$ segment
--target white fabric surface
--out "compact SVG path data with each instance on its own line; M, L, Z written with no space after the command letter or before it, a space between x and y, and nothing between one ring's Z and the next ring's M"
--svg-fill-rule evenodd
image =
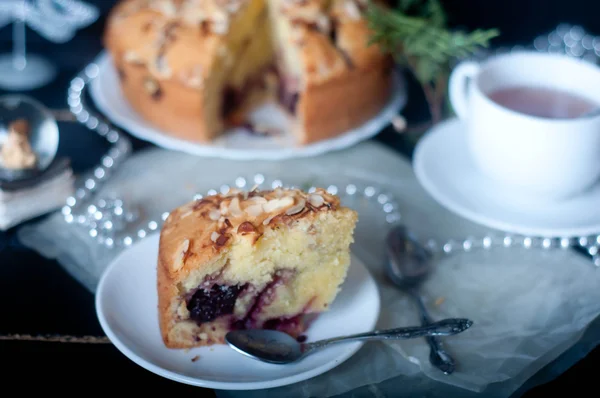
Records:
M63 172L48 180L44 181L37 185L16 191L4 191L0 189L0 229L5 230L27 220L54 210L64 205L67 197L73 194L74 178L71 169L65 169Z
M327 373L307 381L285 387L253 392L218 392L221 397L330 397L362 387L362 396L386 396L381 387L387 385L389 396L491 396L508 397L536 372L574 344L600 312L600 274L587 259L571 251L553 250L498 249L488 252L477 251L437 258L435 272L423 288L434 318L456 316L474 319L474 326L463 334L443 339L459 365L455 374L448 376L439 373L428 364L428 347L422 339L389 343L367 343L354 357ZM402 213L402 221L422 237L442 240L484 235L490 231L456 216L435 203L418 184L408 161L377 143L365 142L346 150L329 153L316 159L293 159L279 162L209 159L156 149L137 154L124 165L102 190L104 194L118 193L128 202L142 205L144 214L156 215L188 200L195 193L232 183L236 177L260 172L289 184L369 184L394 195ZM56 258L76 278L93 291L100 275L116 253L94 243L84 231L63 222L62 215L58 214L38 224L21 229L20 238L24 243L48 257ZM417 315L411 302L385 279L383 268L385 260L383 240L389 226L379 210L365 204L364 198L346 203L358 209L359 215L354 251L370 269L379 285L383 305L378 327L385 328L418 323ZM395 378L400 384L375 384ZM433 303L440 297L445 298L439 306Z

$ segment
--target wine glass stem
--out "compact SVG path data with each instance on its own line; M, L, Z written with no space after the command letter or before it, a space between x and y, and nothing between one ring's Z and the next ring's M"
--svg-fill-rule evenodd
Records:
M26 0L22 0L18 15L13 24L13 67L21 72L25 68L27 63L26 58L26 27L25 23L26 17Z

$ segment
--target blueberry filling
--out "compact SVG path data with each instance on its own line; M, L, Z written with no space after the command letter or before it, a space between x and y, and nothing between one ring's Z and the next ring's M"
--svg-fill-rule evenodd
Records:
M190 313L190 318L199 324L212 321L220 316L232 314L237 297L246 286L234 285L230 286L214 284L209 290L199 289L194 293L187 303L187 308Z
M224 119L235 113L244 103L244 102L250 94L257 90L265 90L265 74L269 71L273 69L273 65L269 65L246 79L242 85L236 87L229 85L225 86L222 95L221 115Z
M271 66L260 73L253 77L248 79L242 86L237 88L230 86L225 86L222 96L222 109L221 113L222 117L226 118L240 108L250 93L257 89L264 90L266 87L264 77L267 72L274 72L277 79L277 99L284 108L292 114L295 114L297 105L299 98L299 93L294 88L295 83L288 78L284 77L275 67Z
M278 99L281 105L292 114L295 114L296 110L296 106L299 98L299 93L288 90L283 82L279 85L278 94Z
M267 321L263 324L263 329L269 329L282 331L286 332L287 331L291 331L298 330L302 323L302 315L298 315L290 318L283 318L271 319Z
M275 297L277 287L282 284L287 283L294 273L286 270L280 270L274 276L272 281L259 291L245 316L240 319L230 318L230 326L232 330L261 328L279 330L294 336L300 335L308 324L314 319L315 315L305 313L312 301L296 315L289 317L272 319L261 321L258 318L263 308L271 303ZM232 315L236 301L241 296L249 293L253 290L249 284L237 285L222 285L215 283L221 274L217 273L212 275L203 283L201 288L196 289L187 295L186 306L190 314L190 319L194 321L199 325L203 323L210 322L222 316Z
M274 294L274 290L277 286L279 284L283 282L283 278L280 276L275 276L273 280L259 293L250 309L244 318L234 321L232 325L231 324L232 329L252 329L258 326L255 319L256 315L259 314L263 307L271 303Z
M242 102L243 98L240 92L233 87L227 86L223 92L223 102L221 116L226 117L238 108Z

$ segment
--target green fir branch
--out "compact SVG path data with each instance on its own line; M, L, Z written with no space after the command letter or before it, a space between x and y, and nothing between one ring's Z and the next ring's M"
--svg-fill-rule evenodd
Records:
M489 46L489 41L500 34L497 29L484 30L477 30L470 32L450 31L446 26L446 16L440 2L436 0L398 0L398 5L396 9L391 9L370 2L366 12L369 28L372 33L368 43L376 44L385 52L391 54L398 63L409 67L423 88L431 109L433 119L439 119L439 107L446 89L446 79L453 60L469 57L480 48Z
M416 59L419 66L417 73L419 81L432 82L442 70L449 66L453 59L468 57L481 47L487 47L490 40L499 34L496 29L486 30L476 30L470 33L458 32L451 32L439 24L444 18L439 16L440 11L429 13L430 18L405 15L400 9L386 9L371 3L367 10L367 16L369 27L373 33L370 39L370 43L377 43L385 51L393 55L398 62L406 64L410 58ZM400 1L400 3L414 3L416 0ZM436 0L426 4L439 4ZM430 5L436 9L439 7Z

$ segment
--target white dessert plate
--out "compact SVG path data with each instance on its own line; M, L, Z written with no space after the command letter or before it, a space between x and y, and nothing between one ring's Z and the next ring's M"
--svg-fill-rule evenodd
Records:
M99 68L98 75L91 83L90 94L97 108L114 123L138 138L167 149L180 151L199 156L226 158L236 160L249 160L253 159L276 160L319 155L330 151L344 149L378 134L404 106L407 100L404 83L399 76L395 84L397 89L389 102L376 116L362 125L337 137L300 147L294 143L294 138L286 126L286 119L275 105L266 105L256 111L250 116L253 121L272 126L279 126L284 133L268 137L251 134L243 128L229 130L212 144L195 143L171 137L147 122L133 110L121 91L116 71L108 54L104 51L95 62Z
M231 390L244 390L270 388L298 382L321 374L339 365L353 355L364 343L360 342L342 343L315 353L294 364L282 365L267 364L244 356L226 345L218 345L210 347L199 347L188 351L168 349L163 344L158 324L156 281L156 261L158 249L159 235L155 234L135 244L123 252L107 267L98 284L96 295L96 312L103 330L114 345L131 360L146 369L163 377L187 384L209 388ZM349 334L367 332L374 329L379 315L380 301L377 286L365 266L353 255L349 272L340 292L329 310L317 319L306 333L309 341Z
M415 148L413 159L413 166L417 178L426 191L443 206L459 215L477 223L506 232L541 237L578 237L600 233L600 184L587 192L568 200L551 202L520 193L513 187L498 183L480 173L470 155L467 147L464 123L457 119L451 119L437 125L424 135Z

